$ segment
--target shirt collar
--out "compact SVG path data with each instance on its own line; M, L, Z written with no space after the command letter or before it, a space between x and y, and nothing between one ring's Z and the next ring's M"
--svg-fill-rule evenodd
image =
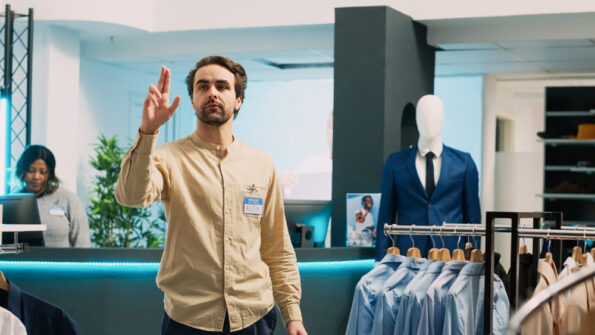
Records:
M472 276L483 275L485 271L484 270L484 263L479 263L469 262L462 268L460 274L458 275L463 275Z
M470 262L464 261L458 261L455 260L447 262L446 263L442 269L442 271L459 271L469 263Z
M557 281L558 279L556 268L554 263L553 262L549 263L542 259L540 259L538 263L538 273L539 273L545 277L546 281L550 284Z
M206 141L198 136L195 131L191 135L191 140L198 146L206 149L213 152L220 157L224 157L224 153L226 148L228 153L232 152L238 145L238 141L233 136L232 142L226 147L218 144L214 144Z
M401 263L405 261L406 257L401 255L393 254L386 254L383 258L379 263L381 264L398 262Z
M418 146L418 153L423 157L430 151L432 151L435 155L435 157L440 157L443 150L443 146L442 142L437 142L430 147L428 148L423 148L423 149Z

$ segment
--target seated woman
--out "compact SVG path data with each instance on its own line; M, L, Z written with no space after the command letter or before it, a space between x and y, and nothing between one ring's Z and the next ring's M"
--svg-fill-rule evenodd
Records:
M41 223L47 225L47 230L44 234L46 247L90 247L89 226L86 213L81 201L75 194L61 187L59 179L55 175L56 162L53 153L45 147L40 145L30 145L23 152L16 165L16 175L22 183L23 187L19 192L36 193Z

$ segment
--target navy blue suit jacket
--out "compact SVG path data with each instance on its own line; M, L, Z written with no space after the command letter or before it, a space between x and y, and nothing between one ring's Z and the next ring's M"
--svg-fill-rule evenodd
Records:
M387 248L391 246L392 242L383 232L384 223L397 223L401 225L440 225L444 222L453 223L481 223L481 216L478 189L478 170L470 154L443 145L441 169L439 179L431 198L427 194L420 181L415 165L417 146L391 154L385 164L382 174L382 194L377 227L376 259L380 260L386 253ZM429 236L414 236L415 246L420 249L422 256L426 256L432 244ZM412 246L410 235L398 235L395 242L403 254ZM453 250L457 248L458 237L443 237L446 248ZM434 239L437 248L441 248L443 244L437 235ZM464 247L461 241L460 249Z

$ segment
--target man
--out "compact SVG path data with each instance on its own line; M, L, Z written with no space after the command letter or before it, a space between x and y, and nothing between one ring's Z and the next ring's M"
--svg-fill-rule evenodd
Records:
M142 121L136 140L124 158L115 195L119 203L128 206L146 207L155 201L162 201L169 223L165 247L157 279L157 285L164 293L164 315L161 334L272 334L276 321L274 299L278 304L289 333L293 335L306 335L299 306L301 291L300 280L295 257L285 222L282 197L272 160L262 152L239 141L232 136L232 125L243 101L247 79L244 67L230 59L219 56L209 56L200 60L186 78L191 102L197 117L196 131L188 137L154 148L159 128L172 117L180 101L179 95L169 104L170 70L162 66L157 86L151 85L143 106Z

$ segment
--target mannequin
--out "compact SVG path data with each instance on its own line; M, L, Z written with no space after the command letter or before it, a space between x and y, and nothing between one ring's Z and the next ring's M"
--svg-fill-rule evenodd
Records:
M420 136L416 146L391 154L388 158L382 171L382 194L377 229L376 259L380 260L386 253L387 248L393 243L382 232L385 223L395 223L403 225L432 225L441 226L442 222L473 223L480 223L481 216L479 204L477 167L469 154L444 145L441 138L444 115L443 103L439 97L432 95L426 95L419 99L416 109L416 122ZM424 257L432 246L429 236L414 236L415 245ZM396 246L403 250L413 247L409 235L398 235L396 239ZM443 237L445 247L452 251L457 248L457 237ZM438 238L436 248L442 247ZM431 156L425 156L430 152Z
M436 156L433 160L434 172L434 180L437 185L440 173L442 145L441 132L443 126L444 116L444 110L442 101L437 96L431 95L426 95L418 100L416 111L416 123L420 136L418 140L418 150L421 155L416 155L416 169L423 187L426 188L426 161L425 154L431 150Z

